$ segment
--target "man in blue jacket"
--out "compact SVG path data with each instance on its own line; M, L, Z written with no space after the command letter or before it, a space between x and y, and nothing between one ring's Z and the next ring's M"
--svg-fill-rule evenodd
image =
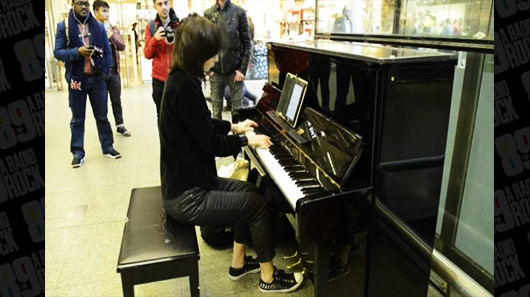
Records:
M61 22L57 25L54 55L57 59L65 62L66 73L65 77L68 85L69 103L72 114L70 125L71 129L71 151L73 155L72 168L78 168L83 164L85 156L84 145L84 128L87 94L90 100L97 126L99 139L104 156L116 159L122 156L113 148L113 137L111 127L107 117L107 88L103 75L108 76L111 59L110 47L104 26L98 22L90 13L88 0L72 0L72 7L65 21Z

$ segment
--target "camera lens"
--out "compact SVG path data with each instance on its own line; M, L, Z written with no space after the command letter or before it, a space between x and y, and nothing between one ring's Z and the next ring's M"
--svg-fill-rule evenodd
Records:
M166 31L166 39L168 43L169 43L173 42L174 38L174 33L172 32Z

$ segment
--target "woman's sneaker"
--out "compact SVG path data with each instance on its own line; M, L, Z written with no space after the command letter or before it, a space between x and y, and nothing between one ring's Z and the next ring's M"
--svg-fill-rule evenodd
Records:
M259 285L259 289L261 292L284 293L291 292L297 289L301 285L303 281L303 277L302 273L298 272L292 273L288 273L283 270L279 270L275 268L273 276L273 282L269 283L264 282L260 277Z
M244 264L242 268L237 269L232 267L230 267L229 272L229 278L234 281L239 279L245 275L247 274L260 272L260 267L259 263L256 259L251 256L245 256L244 260Z

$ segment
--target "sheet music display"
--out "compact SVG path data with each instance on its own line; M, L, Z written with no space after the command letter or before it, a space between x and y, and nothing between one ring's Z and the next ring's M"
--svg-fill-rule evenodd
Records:
M304 97L308 83L304 80L295 76L294 74L288 73L283 87L281 95L276 112L279 116L287 122L290 126L294 128L296 126L303 102Z

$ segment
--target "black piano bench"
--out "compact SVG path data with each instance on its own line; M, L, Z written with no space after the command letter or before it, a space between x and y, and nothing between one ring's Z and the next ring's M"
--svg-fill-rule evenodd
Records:
M121 274L123 293L124 297L134 297L134 285L188 276L192 297L199 297L199 277L198 268L199 252L196 234L194 226L180 223L166 216L163 205L161 187L150 187L148 188L134 188L132 192L125 225L117 268L117 272Z

